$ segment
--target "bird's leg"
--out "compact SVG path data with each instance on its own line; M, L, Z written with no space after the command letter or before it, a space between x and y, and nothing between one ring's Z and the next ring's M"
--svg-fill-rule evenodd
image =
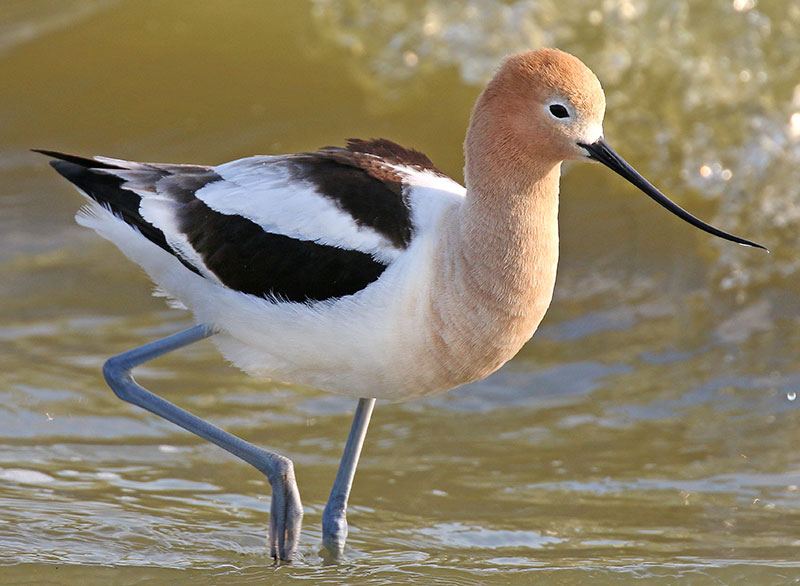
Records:
M355 472L376 399L361 398L358 403L343 455L331 492L330 496L322 516L323 546L335 557L339 557L343 551L348 531L346 517L346 508Z
M206 325L200 325L109 358L102 369L107 382L118 397L162 417L211 442L252 465L266 476L272 489L270 527L269 531L270 553L276 559L290 561L295 553L299 538L303 511L294 474L293 463L288 458L259 448L209 423L150 392L134 381L130 371L136 366L172 351L213 335L214 331Z

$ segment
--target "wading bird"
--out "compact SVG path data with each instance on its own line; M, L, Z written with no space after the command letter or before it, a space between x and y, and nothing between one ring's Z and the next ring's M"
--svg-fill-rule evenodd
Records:
M296 552L303 511L290 459L258 448L173 405L137 384L129 373L134 366L212 335L223 356L248 373L360 398L340 466L323 517L323 543L332 553L342 553L347 532L345 508L375 398L397 401L433 395L488 376L513 357L535 331L552 299L558 255L558 194L561 163L566 160L600 161L680 218L707 232L742 245L764 247L709 226L673 203L616 154L603 139L604 94L595 75L578 59L559 50L542 49L509 56L479 97L471 116L464 146L466 189L445 175L423 154L386 140L350 140L346 146L280 156L254 156L215 166L140 163L104 157L86 158L48 151L54 168L91 200L76 220L116 244L129 258L143 267L162 291L193 312L198 326L111 358L104 367L105 378L118 396L211 441L264 472L272 488L269 539L271 556L289 561Z

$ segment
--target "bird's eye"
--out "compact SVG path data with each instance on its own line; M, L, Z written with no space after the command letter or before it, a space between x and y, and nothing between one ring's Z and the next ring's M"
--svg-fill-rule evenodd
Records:
M561 119L569 117L569 113L566 107L560 104L553 104L549 106L550 113L555 117Z

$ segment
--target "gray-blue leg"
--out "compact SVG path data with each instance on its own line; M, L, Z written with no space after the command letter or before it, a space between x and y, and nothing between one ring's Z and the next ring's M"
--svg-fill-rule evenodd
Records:
M330 496L322 516L323 544L328 551L336 557L340 556L343 551L348 531L346 517L346 509L353 480L375 402L374 398L369 399L361 398L358 403L353 421L342 458Z
M108 384L119 398L152 412L215 444L252 465L265 475L271 486L272 492L269 538L271 556L290 562L295 553L300 533L303 512L291 460L282 456L259 448L205 421L150 392L135 382L130 372L134 367L167 353L213 335L214 331L206 326L200 325L110 358L103 367L103 373Z

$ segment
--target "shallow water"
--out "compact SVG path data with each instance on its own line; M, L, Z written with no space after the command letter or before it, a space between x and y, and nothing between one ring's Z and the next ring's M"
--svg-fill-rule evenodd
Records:
M536 2L226 2L74 0L6 0L0 12L0 376L0 556L4 583L57 584L267 582L523 584L531 583L784 584L800 582L799 362L800 92L800 11L789 1L676 2L547 0ZM540 330L514 361L487 380L432 399L401 404L378 403L352 496L347 561L329 566L320 555L320 519L354 407L353 401L289 385L254 381L226 365L207 341L139 369L138 378L177 403L248 439L293 458L306 511L299 561L273 569L265 547L270 492L254 471L215 448L114 398L98 372L105 357L189 326L188 316L151 296L148 279L112 247L71 220L82 200L29 147L148 160L215 163L250 154L307 150L354 136L384 136L425 150L439 166L459 179L464 127L479 86L505 52L543 44L560 46L582 57L602 78L609 98L605 137L645 175L698 215L772 248L771 256L712 239L680 223L599 166L567 166L562 187L562 261L554 303Z

